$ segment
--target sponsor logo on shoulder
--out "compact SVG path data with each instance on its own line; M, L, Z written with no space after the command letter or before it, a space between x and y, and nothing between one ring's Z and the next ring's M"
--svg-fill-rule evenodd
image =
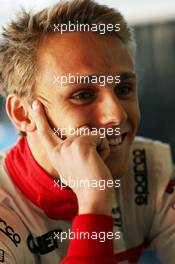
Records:
M167 191L165 192L171 194L174 193L175 189L175 169L174 167L174 171L172 176L167 186L165 191Z
M135 193L135 202L138 206L147 205L148 201L148 190L147 173L147 169L146 154L145 149L137 149L133 150L133 159L134 167L133 165L135 184L135 189L134 187Z
M4 257L5 252L4 251L3 249L0 249L0 262L3 263L5 262Z

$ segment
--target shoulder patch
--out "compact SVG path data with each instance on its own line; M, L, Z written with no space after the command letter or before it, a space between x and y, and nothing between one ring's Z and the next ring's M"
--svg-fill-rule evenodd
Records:
M175 189L175 166L173 169L173 174L170 180L169 181L169 182L166 188L165 192L170 194L174 193Z
M138 206L147 205L148 201L148 191L147 172L147 171L146 152L144 148L137 148L133 150L133 162L134 166L133 166L135 185L134 191L135 193L135 202Z
M5 255L5 251L2 249L0 249L0 262L3 263L5 262L4 255Z

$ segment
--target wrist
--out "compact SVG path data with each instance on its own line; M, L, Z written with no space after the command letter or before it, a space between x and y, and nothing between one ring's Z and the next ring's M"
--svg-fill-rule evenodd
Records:
M109 193L109 192L100 191L100 193L96 191L95 195L91 194L85 196L87 197L81 197L79 200L78 198L79 210L79 214L88 214L107 215L111 216L112 206L112 192Z

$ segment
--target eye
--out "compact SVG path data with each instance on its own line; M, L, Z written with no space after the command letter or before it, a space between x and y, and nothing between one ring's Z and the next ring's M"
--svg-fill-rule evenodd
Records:
M95 92L89 89L84 89L76 93L74 93L71 97L71 99L79 101L93 101L95 98Z
M134 89L134 87L130 84L120 84L115 87L115 92L118 98L125 99L127 99L132 93Z

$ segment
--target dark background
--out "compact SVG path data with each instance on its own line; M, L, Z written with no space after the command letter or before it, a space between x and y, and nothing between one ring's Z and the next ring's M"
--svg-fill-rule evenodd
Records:
M148 137L165 142L170 143L172 150L174 160L175 162L175 84L175 22L162 23L164 24L152 24L135 27L135 33L137 45L136 68L139 76L138 87L142 117L141 124L138 134L143 136Z

